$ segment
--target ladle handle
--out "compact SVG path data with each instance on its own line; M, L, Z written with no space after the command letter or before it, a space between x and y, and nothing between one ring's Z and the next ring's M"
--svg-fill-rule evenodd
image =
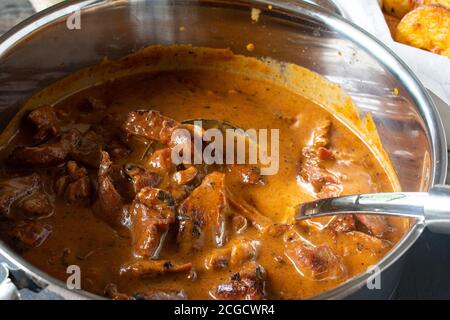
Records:
M322 199L300 205L297 212L297 220L309 219L309 218L341 214L354 214L377 215L412 217L424 223L432 232L450 234L450 186L446 185L436 185L431 188L428 193L424 192L404 192L380 193L353 195L326 199Z
M428 194L428 198L424 205L424 209L425 223L429 230L433 232L445 234L450 234L450 185L436 185L431 188Z

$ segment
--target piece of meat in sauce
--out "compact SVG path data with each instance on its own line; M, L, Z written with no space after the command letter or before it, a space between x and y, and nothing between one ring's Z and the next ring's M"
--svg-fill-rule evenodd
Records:
M347 272L341 257L335 254L332 249L325 244L317 246L308 245L300 241L294 241L286 243L286 255L292 263L295 268L305 277L316 280L332 280L344 278Z
M131 181L131 185L134 196L142 189L146 187L156 187L162 180L160 176L156 173L147 171L142 167L137 165L131 164L125 164L124 167L124 171L126 175Z
M120 270L120 274L126 274L142 278L149 278L163 275L174 274L184 274L188 275L192 269L192 263L178 263L168 260L137 260L137 261L126 264L122 266Z
M231 242L224 248L215 249L213 253L206 258L205 262L205 266L207 270L224 270L228 268L234 268L242 266L246 262L255 260L257 258L259 246L259 242L255 240L237 239Z
M216 289L210 292L212 297L216 299L235 300L261 300L266 298L265 281L266 283L266 273L263 267L253 262L247 264L238 272L231 275L230 281L219 285Z
M38 146L20 146L15 148L8 159L8 163L14 166L31 167L50 167L57 166L67 161L70 151L81 141L81 135L79 131L75 129L71 129L61 135L60 139L56 141L52 141Z
M105 287L104 292L105 297L116 300L187 300L188 298L187 294L182 290L176 291L178 290L158 291L147 291L137 292L132 295L127 294L119 292L115 284L110 283Z
M74 148L71 149L70 154L71 158L91 168L97 169L99 167L102 157L101 153L103 149L105 143L103 139L100 135L93 131L89 129L82 137L79 144Z
M213 172L206 176L199 187L196 188L184 201L180 206L178 215L179 225L178 242L180 247L183 252L188 252L192 250L200 250L205 246L220 247L225 244L227 235L227 229L226 222L229 210L225 192L225 174L220 172Z
M34 142L41 143L47 140L60 134L60 125L54 110L52 106L42 106L33 110L29 113L27 118L30 122L34 124L36 131L32 138Z
M236 164L234 165L229 165L228 167L228 171L239 176L241 180L244 184L255 185L264 185L264 180L259 167L250 165L240 165Z
M112 179L110 173L112 163L107 152L103 151L101 153L101 160L98 172L98 200L101 208L107 219L108 222L116 225L118 217L116 215L117 212L121 211L124 203L124 200L115 187Z
M15 221L13 225L9 226L6 222L2 227L0 231L10 245L20 250L25 250L37 247L43 243L51 233L51 227L35 221L25 221L19 222Z
M331 129L332 125L331 120L326 120L315 129L313 133L312 144L303 148L302 152L303 158L300 169L300 174L304 181L310 183L313 187L316 194L319 198L323 198L339 196L343 189L342 185L338 176L332 172L321 166L321 162L334 159L333 152L329 149Z
M179 122L164 116L160 112L152 110L138 110L129 113L127 118L123 126L123 128L127 134L136 135L143 137L147 139L154 140L166 145L170 143L172 132L181 126Z
M24 216L29 219L36 219L50 216L53 212L53 206L48 196L43 189L42 180L40 176L36 173L28 176L6 179L0 182L0 216L8 216L13 207L16 213Z
M171 196L168 192L150 187L145 187L137 194L136 198L129 207L129 213L131 224L130 226L131 230L133 247L135 256L139 257L156 258L159 254L170 225L175 222L175 215L174 202Z
M392 230L392 228L389 223L386 217L377 215L368 215L356 214L358 215L354 215L355 219L367 229L370 233L371 234L377 237L382 237L388 232Z
M80 204L86 206L90 205L92 201L94 192L91 180L87 173L87 171L84 167L80 166L74 161L68 161L66 167L66 174L58 178L55 182L55 190L56 194L60 196L64 196L67 202L71 204Z

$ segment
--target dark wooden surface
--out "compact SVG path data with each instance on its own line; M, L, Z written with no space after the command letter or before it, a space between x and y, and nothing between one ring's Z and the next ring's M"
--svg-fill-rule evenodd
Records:
M450 236L438 235L426 231L423 235L416 243L407 255L404 271L397 291L394 297L398 299L450 299ZM27 0L0 0L0 35L7 31L9 28L31 15L34 11L32 7ZM29 298L41 298L30 295Z

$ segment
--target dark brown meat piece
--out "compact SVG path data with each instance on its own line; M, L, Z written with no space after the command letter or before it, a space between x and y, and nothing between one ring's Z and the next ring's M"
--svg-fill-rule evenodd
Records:
M33 174L28 176L8 179L0 182L0 215L10 215L12 208L15 216L18 214L29 219L37 219L50 216L53 212L53 206L48 196L43 189L41 178L38 174Z
M8 160L11 165L29 167L50 167L59 165L63 163L67 160L70 151L79 143L81 136L78 130L72 129L62 135L60 140L55 142L50 142L39 146L31 147L18 147L14 149L9 159Z
M94 190L91 180L87 173L87 171L84 167L80 166L74 161L68 161L66 168L66 174L61 176L55 181L54 188L56 194L60 196L64 196L67 202L71 204L78 204L86 206L91 204L93 196Z
M79 144L76 148L71 148L70 156L75 160L91 168L97 169L99 167L102 155L101 154L105 143L102 137L93 131L87 131L83 136Z
M110 160L108 153L103 151L101 154L102 157L98 173L98 198L100 205L104 212L109 215L113 215L117 212L121 210L123 205L123 201L122 197L117 190L110 175L110 170L112 163Z
M138 261L127 264L121 267L120 274L130 274L137 277L146 278L169 274L175 274L179 273L188 274L192 269L192 263L175 263L169 260L138 260Z
M26 196L31 194L40 188L41 184L41 177L37 174L32 174L32 175L4 180L0 182L0 215L5 215L9 214L12 204L18 200Z
M53 214L54 209L52 203L51 203L47 194L41 191L38 191L31 195L32 196L27 197L23 200L19 206L19 209L22 215L23 215L29 219L34 219L48 217Z
M304 276L311 279L320 280L330 280L343 278L346 274L346 269L342 259L335 254L327 245L321 245L316 247L308 246L298 241L296 241L287 243L286 250L286 254L296 268L296 269L301 271Z
M201 250L205 245L219 247L225 244L227 233L226 221L229 209L225 193L225 177L224 173L214 172L205 177L200 186L195 189L181 205L179 211L179 225L178 242L182 251L187 252L194 250Z
M134 254L139 257L157 257L162 246L169 227L175 220L175 210L173 207L174 203L170 195L165 191L149 187L145 187L137 195L135 201L131 204L129 209L131 224L131 230Z
M163 144L169 144L171 139L172 132L177 128L181 126L179 122L161 115L160 112L152 110L137 110L139 111L130 112L123 126L124 130L129 134L136 135L149 139L161 142Z
M253 260L257 258L259 243L258 241L253 241L242 239L235 240L231 243L229 243L225 248L215 249L211 255L207 257L205 261L205 265L206 269L219 270L223 270L229 268L234 268L242 266L245 263Z
M146 187L155 187L161 182L161 178L158 174L151 172L146 171L142 167L131 164L126 164L124 167L124 171L131 181L134 196L142 189Z
M392 229L388 221L385 216L371 215L366 215L356 214L358 215L354 215L356 220L360 223L373 235L377 237L383 237L384 234Z
M231 276L231 281L220 285L212 293L213 297L217 299L236 300L261 300L266 297L265 286L266 274L264 269L259 265L254 263L250 263L239 272Z
M89 205L91 201L92 193L92 186L90 178L88 176L84 176L71 183L68 185L65 193L65 197L69 203L73 204L80 203L84 205Z
M39 143L43 142L48 139L59 135L60 131L59 122L54 111L53 107L49 106L42 106L31 111L28 116L28 120L34 124L36 128L36 132L33 137L34 141Z
M11 229L6 232L6 235L10 240L14 246L23 249L28 249L36 247L40 245L44 242L51 232L51 229L48 227L36 222L29 222L17 225Z

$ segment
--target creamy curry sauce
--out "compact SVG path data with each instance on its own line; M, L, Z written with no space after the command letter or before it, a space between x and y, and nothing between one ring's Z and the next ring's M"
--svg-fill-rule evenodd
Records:
M65 281L67 265L77 265L81 267L82 289L117 299L210 299L299 299L314 296L341 283L362 272L382 258L402 236L407 226L406 220L369 217L320 218L295 224L293 220L296 205L316 198L349 194L390 191L397 188L386 168L386 160L373 153L373 148L330 111L306 98L274 82L234 72L199 69L159 71L122 77L89 87L41 107L37 102L34 114L27 111L18 116L16 129L4 132L10 138L1 151L2 161L0 193L0 227L3 239L19 250L25 259L51 275ZM172 165L164 149L171 148L161 133L181 125L181 121L196 118L225 120L241 128L280 128L280 165L278 175L260 176L257 167L248 165L236 166Z

